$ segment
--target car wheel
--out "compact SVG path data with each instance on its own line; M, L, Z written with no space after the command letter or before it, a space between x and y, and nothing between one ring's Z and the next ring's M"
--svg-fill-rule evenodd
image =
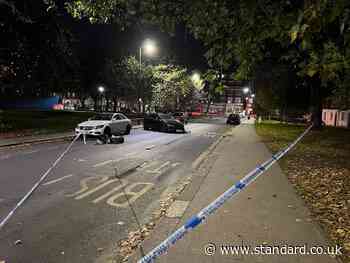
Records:
M125 131L125 135L126 135L130 134L131 128L130 124L129 126L128 124Z

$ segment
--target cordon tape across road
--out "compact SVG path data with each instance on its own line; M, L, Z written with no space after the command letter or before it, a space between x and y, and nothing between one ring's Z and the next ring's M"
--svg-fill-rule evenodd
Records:
M143 263L154 262L155 259L163 254L173 245L187 233L191 230L195 228L201 223L203 222L205 218L212 214L230 198L237 194L256 179L268 169L277 161L281 158L289 151L309 132L313 125L310 125L296 140L287 147L274 155L270 159L259 165L231 187L222 194L215 200L197 214L190 218L184 225L179 228L167 238L152 250L146 255L139 260L138 263Z
M77 134L72 141L65 150L53 163L50 167L40 178L35 184L25 195L16 205L9 213L5 218L1 220L0 225L0 231L4 226L10 219L13 216L17 209L19 209L24 203L34 192L41 184L47 177L50 173L57 165L63 158L71 148L75 142L80 136L82 134Z

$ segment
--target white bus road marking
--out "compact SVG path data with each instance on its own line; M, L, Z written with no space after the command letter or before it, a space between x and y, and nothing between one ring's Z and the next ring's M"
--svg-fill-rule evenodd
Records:
M113 160L108 160L100 163L96 163L98 164L93 165L93 168L95 168L99 167L104 166L113 162Z
M170 161L168 161L164 163L159 167L153 170L148 170L145 172L152 173L160 174L162 171L161 171L162 169L170 164Z
M129 204L134 202L140 197L148 191L153 188L154 184L146 182L138 182L128 185L128 181L122 180L122 184L119 182L117 186L105 193L104 193L90 202L96 204L107 198L106 203L111 206L124 208L128 206ZM77 192L68 196L73 197L75 196L74 200L80 200L89 196L94 193L111 184L115 182L120 179L108 179L108 177L104 177L100 179L100 184L90 189L87 185L87 182L97 178L86 178L82 180L80 184L82 188ZM142 188L136 191L140 185ZM124 199L128 195L128 200ZM124 191L121 189L124 188Z
M45 186L50 185L63 180L70 177L75 176L72 174L68 174L70 175L67 175L57 179L44 183L43 186Z
M108 180L109 179L108 176L103 176L105 177L93 177L83 178L85 179L81 180L80 185L81 189L78 191L72 194L68 194L65 196L72 197L73 197L82 193L88 190L89 188L87 184L90 181L98 181L98 183L102 183Z
M122 181L122 184L120 184L116 187L109 191L103 195L99 197L92 201L92 202L96 204L97 203L114 193L118 191L127 184L127 181Z
M96 192L106 186L118 180L119 179L111 179L113 180L109 180L94 188L74 198L77 200L79 200L92 194Z
M125 193L121 192L111 197L107 200L107 204L108 204L115 207L126 208L130 204L134 202L140 197L153 187L155 185L152 183L146 183L138 182L132 184L125 188ZM121 203L116 202L117 199L121 197L125 200L125 195L132 196L127 198L129 199ZM138 192L132 191L135 187L140 185L144 185L144 187L139 191Z
M143 170L150 167L151 167L156 165L160 162L156 160L154 161L152 161L149 163L146 162L136 169L139 171L139 170Z

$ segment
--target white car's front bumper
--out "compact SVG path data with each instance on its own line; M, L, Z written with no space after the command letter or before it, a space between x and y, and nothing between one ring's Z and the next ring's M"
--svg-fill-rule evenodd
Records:
M99 129L84 130L76 128L75 129L75 133L76 135L80 133L81 134L83 134L91 136L98 136L103 135L103 128Z

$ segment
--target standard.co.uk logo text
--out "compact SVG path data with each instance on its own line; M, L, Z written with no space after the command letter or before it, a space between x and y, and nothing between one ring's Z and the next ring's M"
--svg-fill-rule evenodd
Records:
M232 256L247 255L310 255L329 255L333 256L342 255L342 247L336 245L335 247L329 246L308 246L307 244L296 246L298 245L290 245L286 244L282 245L268 245L264 244L255 246L243 245L228 245L230 244L217 245L213 243L209 243L204 247L204 251L206 255L211 256L219 252L222 255Z

